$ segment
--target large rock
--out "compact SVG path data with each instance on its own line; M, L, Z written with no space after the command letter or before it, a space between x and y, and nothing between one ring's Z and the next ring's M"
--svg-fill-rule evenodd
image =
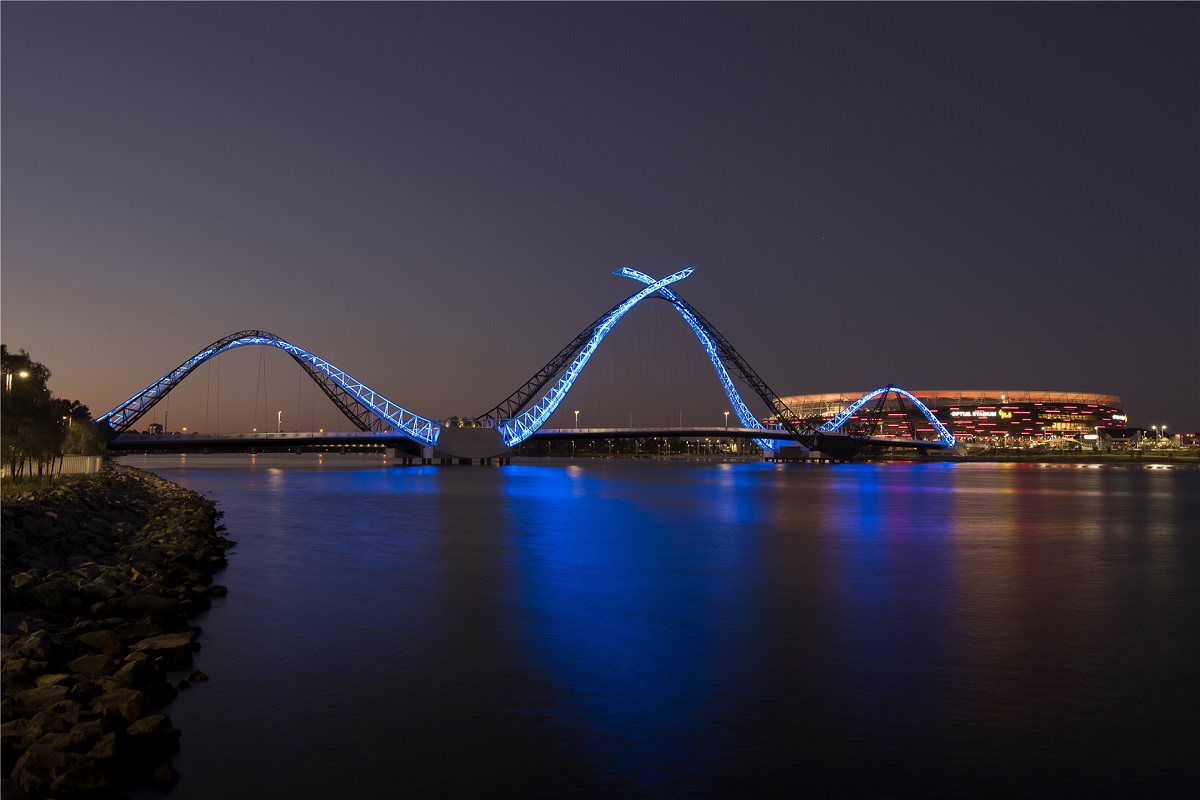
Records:
M41 736L41 731L35 728L28 719L20 718L4 722L0 727L0 745L11 748L21 750L26 749Z
M54 777L50 784L50 792L67 795L87 793L109 788L110 784L109 776L94 762L89 759L78 766L70 768Z
M96 630L76 636L76 641L81 643L99 652L114 655L122 652L124 648L120 637L114 630Z
M90 710L109 716L118 716L131 723L154 714L157 710L153 699L145 692L127 687L118 687L97 697L91 703Z
M147 619L135 622L129 622L117 625L113 630L123 643L130 643L162 634L163 630L161 625Z
M120 668L112 677L114 683L143 689L149 686L156 680L161 678L161 672L156 666L152 657L147 656L131 659Z
M29 634L14 647L12 655L39 661L58 662L68 657L71 651L55 635L45 630L38 630Z
M181 733L165 715L157 714L142 719L130 725L126 731L131 750L137 760L148 764L161 762L168 755L178 750Z
M153 617L166 617L174 611L179 602L176 598L164 597L146 592L140 592L120 602L120 606L127 611L137 614L143 614Z
M77 658L68 663L68 668L75 673L90 675L110 675L116 670L116 666L111 656L104 653L95 653Z
M195 648L197 633L194 629L180 632L161 635L144 639L130 646L131 653L145 652L164 659L164 663L171 668L188 666L191 662L192 652Z
M25 687L35 682L37 677L50 667L49 663L45 661L6 655L0 664L0 682L5 688L6 694L15 688Z
M36 711L47 708L66 698L68 687L60 684L29 689L16 695L17 700L29 709Z
M35 795L42 794L50 788L52 781L71 770L92 763L84 754L67 752L44 746L35 745L27 750L17 761L10 776L17 781L25 791Z

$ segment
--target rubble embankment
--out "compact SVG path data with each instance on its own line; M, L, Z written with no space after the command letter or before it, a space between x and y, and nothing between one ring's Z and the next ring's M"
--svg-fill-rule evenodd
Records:
M198 671L173 684L168 676L189 668L200 630L188 622L226 590L212 583L213 575L227 564L225 553L235 543L224 537L213 502L145 471L109 463L102 472L58 486L5 496L0 516L3 615L0 628L2 796L116 798L121 789L148 783L167 789L177 780L170 755L178 750L179 732L161 709L183 688L206 677Z

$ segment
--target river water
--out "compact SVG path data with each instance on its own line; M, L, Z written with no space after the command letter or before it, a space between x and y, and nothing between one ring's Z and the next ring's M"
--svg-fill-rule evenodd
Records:
M186 456L122 458L217 500L236 546L218 579L230 593L195 621L204 628L195 665L211 678L182 692L167 711L183 733L174 800L225 798L649 797L746 798L1195 797L1200 789L1200 591L1200 471L1176 468L907 463L825 465L693 462L544 461L497 467L394 467L372 456Z

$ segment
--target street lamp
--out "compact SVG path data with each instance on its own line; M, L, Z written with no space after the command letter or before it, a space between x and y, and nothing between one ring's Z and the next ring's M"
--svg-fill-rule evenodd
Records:
M1158 430L1158 426L1156 425L1152 425L1152 429L1155 433L1155 437L1156 441L1157 441L1159 437Z
M726 411L722 413L724 413L725 421L725 427L727 430L728 426L728 421L729 411Z
M21 371L17 373L9 372L4 372L5 382L5 388L7 392L11 392L14 374L23 379L28 377L29 373L26 371Z
M574 413L575 417L575 428L578 429L579 427L579 411L575 409Z

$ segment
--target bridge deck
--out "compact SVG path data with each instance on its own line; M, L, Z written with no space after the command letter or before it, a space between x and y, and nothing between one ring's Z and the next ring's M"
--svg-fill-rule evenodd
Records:
M393 432L295 432L222 434L214 433L153 434L135 433L121 433L110 444L110 448L117 451L163 450L167 451L232 450L256 448L312 446L360 446L393 447L409 450L420 446L406 436ZM716 426L678 426L651 428L579 428L541 429L530 438L556 440L660 437L665 438L766 439L779 441L781 445L796 441L792 435L782 430ZM945 448L941 441L872 437L865 442L873 446L906 448L924 450ZM849 439L848 434L826 433L822 437L834 440Z

